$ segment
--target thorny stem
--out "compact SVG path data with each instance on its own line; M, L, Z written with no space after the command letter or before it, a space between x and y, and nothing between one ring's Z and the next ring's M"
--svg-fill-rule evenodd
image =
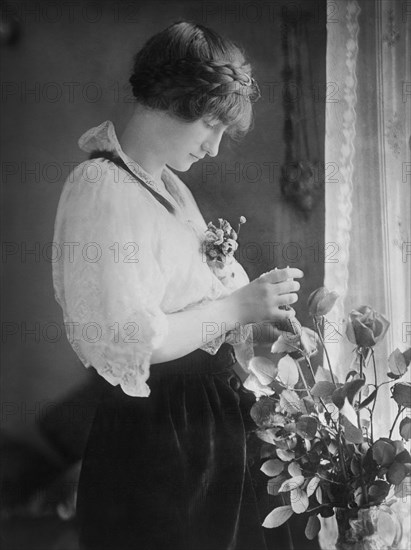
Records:
M359 353L360 359L360 377L362 380L363 376L363 354L361 353ZM358 427L361 431L361 417L360 419L361 414L359 409L357 409L357 419ZM359 392L358 402L361 403L361 389Z
M337 439L338 452L340 460L342 467L343 474L345 479L347 479L347 474L345 468L344 456L343 451L341 444L340 437L340 429L339 425L336 424L332 418L331 413L330 416L330 420L337 434L337 436L336 441ZM334 465L334 458L328 448L328 446L326 446L328 455L331 463L332 462ZM320 396L319 401L326 411L327 410L323 399Z
M344 483L335 481L324 477L317 473L316 476L325 481L332 484L341 485L345 485Z
M304 355L304 357L306 361L308 367L313 378L314 383L314 385L316 381L315 379L315 375L312 367L311 362L308 356L309 355Z
M298 361L296 361L297 369L298 367L299 374L303 382L305 388L308 394L312 399L313 397L311 391L305 378L304 374L300 365Z
M376 393L375 397L370 413L370 429L371 441L373 444L374 440L373 421L373 416L376 404L377 397ZM375 391L379 390L378 389L377 372L375 359L374 350L371 350L372 352L373 369L374 373L375 385Z
M359 353L360 357L360 377L364 376L363 375L363 354L361 353Z
M341 467L343 474L345 480L348 481L347 472L345 466L344 455L342 447L341 438L341 426L339 426L338 429L338 436L337 441L338 449L341 465Z
M364 473L362 469L360 469L360 481L362 490L362 494L364 499L365 504L368 504L368 495L366 486L364 478ZM360 377L362 380L363 376L364 358L363 353L359 352L360 360ZM361 413L359 409L357 409L358 428L361 430ZM361 389L359 392L359 401L357 402L361 403Z
M405 409L405 407L402 407L401 409L400 405L398 408L398 412L394 420L393 424L389 433L389 439L391 439L394 428L397 421L400 416Z
M337 432L337 439L336 437L337 442L339 458L340 458L341 467L343 474L345 480L348 481L347 472L345 466L344 455L342 447L341 438L341 428L340 424L337 425L332 418L330 414L330 419L333 424L335 429ZM319 398L320 402L324 408L326 410L327 410L324 402L322 398Z
M364 479L363 471L361 467L360 472L360 481L361 483L362 493L364 500L365 504L368 504L368 495L366 485Z
M325 353L331 376L332 382L334 384L335 384L335 380L334 375L332 369L331 363L325 343L322 334L318 321L316 317L314 317L314 321L316 329L317 334L318 334ZM324 325L324 317L322 317L322 329Z

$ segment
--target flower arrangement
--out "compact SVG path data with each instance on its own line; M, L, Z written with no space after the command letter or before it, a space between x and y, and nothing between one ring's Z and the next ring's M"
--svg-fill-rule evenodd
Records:
M231 262L238 247L238 243L237 241L241 225L246 223L246 217L240 216L237 232L235 231L227 220L220 218L218 219L219 227L216 227L213 222L209 222L205 233L204 250L208 263L216 264L216 267L222 268Z
M284 505L276 508L268 514L262 526L273 528L285 523L293 514L305 514L307 518L305 534L308 539L315 539L321 528L320 517L330 517L336 514L345 542L361 539L363 545L357 548L373 548L363 542L375 536L371 515L381 511L393 522L390 508L396 496L403 495L406 481L411 475L411 456L405 446L411 437L411 418L403 414L411 405L411 384L400 380L407 372L411 359L411 349L401 352L398 348L389 356L386 380L379 380L377 370L374 348L385 336L390 322L367 305L351 312L347 321L346 336L355 347L354 360L343 382L337 378L326 349L323 336L327 321L325 316L332 308L339 295L322 287L310 295L308 305L315 330L307 329L294 320L294 334L283 331L271 348L271 358L253 357L249 364L250 374L243 385L255 393L257 399L250 412L257 427L256 434L264 442L261 449L262 471L268 478L267 490L270 495L282 495ZM391 383L391 394L398 407L398 411L387 437L374 438L374 421L380 387ZM310 358L320 345L324 349L328 368L318 367L315 373ZM394 428L402 415L399 427L400 439L393 439Z

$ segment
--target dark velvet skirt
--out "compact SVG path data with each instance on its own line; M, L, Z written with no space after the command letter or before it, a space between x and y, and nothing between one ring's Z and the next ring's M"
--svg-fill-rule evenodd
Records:
M237 378L232 369L235 362L231 346L224 344L214 357L200 349L178 360L152 366L149 382L151 393L148 398L128 397L120 388L105 384L93 423L84 456L79 484L77 504L81 548L91 550L266 550L263 528L246 459L246 430L248 410L243 407Z

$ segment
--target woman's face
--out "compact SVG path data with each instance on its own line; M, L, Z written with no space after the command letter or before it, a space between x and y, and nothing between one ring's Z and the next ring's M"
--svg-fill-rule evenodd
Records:
M202 159L207 154L214 158L218 153L220 142L225 131L228 127L218 120L206 116L194 122L186 122L168 115L164 120L164 132L162 132L162 154L166 164L175 170L183 172L188 170L197 160Z

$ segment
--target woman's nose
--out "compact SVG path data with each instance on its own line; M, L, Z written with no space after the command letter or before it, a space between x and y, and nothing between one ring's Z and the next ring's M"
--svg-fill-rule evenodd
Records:
M213 157L217 156L218 152L218 145L217 148L213 147L211 147L208 143L204 145L203 148L206 152L208 156Z
M217 156L219 149L220 141L221 143L222 133L217 135L213 136L213 138L208 138L206 142L205 141L202 147L205 152L211 157L213 157Z

